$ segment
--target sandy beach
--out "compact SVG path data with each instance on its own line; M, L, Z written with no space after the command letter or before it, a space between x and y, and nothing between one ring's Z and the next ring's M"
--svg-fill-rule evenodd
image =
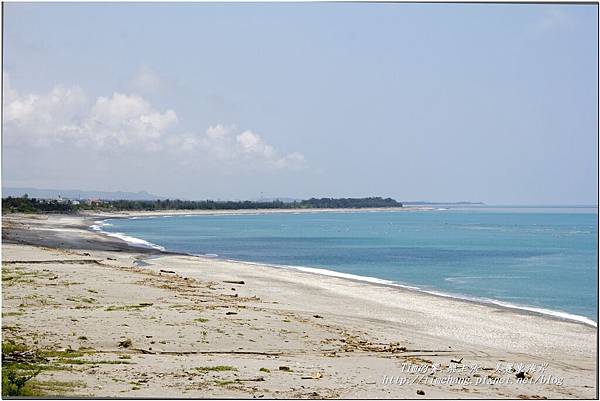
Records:
M152 212L79 216L8 215L3 217L2 339L42 355L34 362L44 368L29 384L40 393L67 396L142 397L335 398L597 398L597 328L585 324L537 314L334 277L252 264L164 253L150 249L134 248L122 241L89 230L89 225L99 218L157 215Z

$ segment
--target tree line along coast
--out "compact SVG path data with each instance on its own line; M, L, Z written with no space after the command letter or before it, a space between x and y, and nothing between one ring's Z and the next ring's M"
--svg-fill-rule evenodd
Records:
M156 200L111 200L91 199L83 200L31 198L26 195L19 197L7 197L2 199L2 213L75 213L86 210L101 211L145 211L168 210L221 210L256 209L296 209L349 208L394 208L403 207L402 203L390 198L375 197L357 198L314 198L285 202L280 200L264 201L226 201L204 200L195 201L174 199Z

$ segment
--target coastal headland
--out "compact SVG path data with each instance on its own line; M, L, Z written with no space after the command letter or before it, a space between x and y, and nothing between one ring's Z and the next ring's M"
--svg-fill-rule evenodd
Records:
M121 240L88 229L97 220L110 217L150 216L157 211L98 215L4 215L2 225L2 302L3 368L13 368L22 374L32 371L38 373L26 384L31 394L108 397L365 398L597 398L597 328L584 323L399 288L255 264L192 256L134 247ZM254 211L233 212L161 212L165 214L258 213Z

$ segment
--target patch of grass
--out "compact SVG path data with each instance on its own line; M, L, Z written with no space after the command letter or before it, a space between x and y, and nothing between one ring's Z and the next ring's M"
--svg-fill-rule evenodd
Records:
M96 299L89 297L91 298L79 297L69 297L65 299L73 302L82 302L92 304L96 302Z
M19 372L28 372L30 373L43 370L63 370L59 367L49 364L47 359L48 351L33 350L22 344L17 344L9 340L2 343L2 356L3 362L2 366L3 370L8 370L13 369ZM29 356L27 358L21 361L3 361L6 359L14 359L14 354L23 353L28 351Z
M83 356L87 354L93 354L96 352L93 350L81 349L79 350L67 349L65 350L46 350L40 352L41 356L48 358L77 358Z
M78 388L84 388L88 386L82 381L67 381L49 380L44 381L33 381L30 386L32 391L37 395L46 395L70 393L68 395L72 395L73 391Z
M14 311L16 312L4 312L2 313L2 317L16 316L20 316L24 315L24 312L18 311Z
M10 369L8 368L13 368L21 372L27 372L31 373L40 370L40 371L61 370L67 370L62 367L54 365L42 363L17 362L11 362L9 363L4 363L3 368Z
M267 368L266 368L263 367L258 370L261 372L270 373L270 370Z
M138 310L142 308L148 307L154 305L151 303L138 303L140 304L126 305L119 306L115 305L112 305L105 309L107 311L123 311Z
M128 355L122 354L124 355L119 355L118 358L121 359L131 359L131 357L132 356Z
M64 280L62 281L60 281L54 284L47 284L50 285L59 285L67 287L73 285L79 285L84 284L84 282L80 282Z
M197 370L198 370L202 372L217 371L237 371L238 369L234 367L225 365L217 365L219 366L199 367L193 368Z
M62 350L49 350L41 351L40 355L47 358L56 358L55 363L60 364L82 365L83 364L125 364L130 362L106 360L94 361L77 359L83 356L96 354L96 349L85 347L81 347L77 350L70 349Z
M174 309L183 308L187 308L194 305L188 304L173 304L168 307Z
M53 276L53 273L49 272L39 271L26 271L22 268L14 267L10 269L4 268L2 270L2 281L5 285L10 286L20 283L35 283L34 278L48 278Z
M86 365L88 364L92 365L107 364L132 364L128 361L118 360L87 360L68 358L59 358L56 362L60 364L82 365Z
M236 383L234 382L236 381L226 380L218 380L213 383L218 386L224 386L228 385Z
M19 330L19 326L14 326L4 325L3 327L2 325L2 330L10 331L12 332L17 331Z
M201 318L197 318L193 320L196 322L199 322L204 323L209 321L209 319L200 317Z
M3 341L2 344L2 354L10 354L16 352L24 352L28 350L27 346L23 344L17 344L11 341Z
M2 269L3 275L12 275L10 277L24 277L28 276L33 277L37 277L41 278L48 277L53 277L54 273L47 271L31 270L33 271L25 271L24 268L13 267L11 272L9 269Z

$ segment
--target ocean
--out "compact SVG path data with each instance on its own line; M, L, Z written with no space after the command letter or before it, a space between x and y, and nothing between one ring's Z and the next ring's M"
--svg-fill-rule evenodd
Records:
M143 218L113 219L98 222L93 228L124 239L138 246L151 246L184 253L285 267L391 285L403 286L441 295L480 301L556 315L593 324L597 321L597 236L598 208L578 208L458 207L413 211L369 211L253 214L249 215L175 216Z

